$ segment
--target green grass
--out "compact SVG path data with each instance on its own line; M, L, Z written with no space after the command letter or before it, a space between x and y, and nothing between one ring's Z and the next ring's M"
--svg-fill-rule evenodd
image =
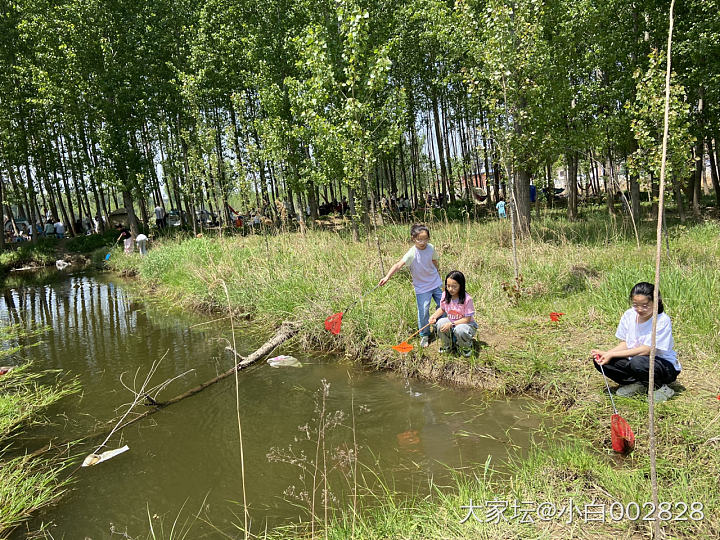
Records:
M79 253L92 254L93 261L98 265L102 262L104 257L114 246L118 233L113 229L101 234L83 235L61 240L54 238L41 238L35 243L25 242L0 252L0 277L4 277L11 269L27 266L46 266L53 265L58 258L67 253Z
M77 253L88 253L101 248L113 246L118 236L118 232L113 229L108 229L103 234L81 235L67 239L64 246L67 251Z
M42 420L41 415L47 407L68 395L79 391L76 381L47 380L58 375L48 372L34 372L31 365L25 363L0 377L0 468L0 538L7 538L11 531L38 509L51 503L63 494L67 484L61 475L68 463L59 458L43 459L22 456L22 450L13 446L13 435L33 424ZM15 326L1 326L0 339L5 347L0 353L0 365L12 365L12 356L17 353L27 335ZM10 458L6 457L10 450L20 457Z
M580 536L600 537L648 534L647 522L562 525L556 522L533 524L508 523L491 528L479 523L459 525L459 507L471 497L516 497L559 504L571 495L581 505L595 499L624 502L649 500L647 404L645 398L618 399L619 410L637 433L637 449L629 459L612 457L609 424L611 410L603 382L588 359L590 349L613 346L616 324L628 304L629 289L638 281L654 281L654 223L639 223L641 245L638 249L631 223L621 218L609 219L603 210L585 207L582 221L569 222L556 210L533 220L533 234L517 245L523 287L518 298L511 298L500 285L514 280L509 221L431 221L431 241L439 251L442 275L455 268L464 271L477 311L479 349L469 361L474 368L488 374L495 394L536 396L545 404L543 411L554 427L526 460L512 464L510 476L497 477L493 484L468 479L423 501L386 498L364 508L360 521L365 529L356 538L551 538ZM170 303L222 311L226 303L223 283L227 284L233 311L251 314L257 326L272 328L284 319L302 322L301 343L310 348L343 351L349 356L378 365L391 365L412 371L418 362L442 363L434 345L425 351L415 350L403 363L390 348L415 330L415 304L408 273L403 270L384 287L363 299L344 316L340 337L324 332L322 321L374 286L382 275L374 239L353 244L347 232L314 231L309 233L242 237L174 239L156 244L146 258L116 256L110 261L118 270L139 275L141 285L155 290ZM668 314L672 317L676 345L683 368L673 400L657 405L658 470L661 499L677 502L702 501L706 508L703 521L669 521L666 530L673 536L719 537L720 533L720 447L720 421L711 422L720 414L718 360L720 353L720 226L715 222L678 224L669 218L670 256L663 247L661 289ZM385 272L409 248L407 225L387 225L379 230ZM328 535L336 538L347 537L347 513L339 513ZM558 324L549 321L550 311L566 313Z
M6 274L9 269L29 265L33 265L42 266L52 264L56 259L56 248L59 240L52 238L43 238L34 243L27 242L20 244L14 249L10 249L0 252L0 275Z

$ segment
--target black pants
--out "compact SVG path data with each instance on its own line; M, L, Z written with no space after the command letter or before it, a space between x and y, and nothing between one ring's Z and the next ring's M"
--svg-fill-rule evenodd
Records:
M647 384L649 379L649 356L635 356L628 358L616 358L611 360L606 364L602 366L606 376L615 382L621 385L626 385L637 382L641 382ZM655 380L654 379L655 388L674 382L679 374L676 370L671 362L656 356L654 368ZM601 371L600 366L593 360L596 370Z

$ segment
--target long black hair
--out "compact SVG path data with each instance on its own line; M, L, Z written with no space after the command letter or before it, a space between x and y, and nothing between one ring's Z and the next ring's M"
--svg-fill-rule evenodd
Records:
M452 300L452 295L448 293L447 288L447 280L452 279L459 284L458 298L459 304L464 304L466 295L466 282L464 274L459 271L455 270L448 273L445 279L445 288L443 298L444 301L448 303Z
M648 297L652 302L654 299L654 285L650 283L646 282L639 282L632 288L630 292L629 299L631 303L634 296L638 295L642 295ZM660 291L658 291L658 314L663 313L664 311L664 307Z

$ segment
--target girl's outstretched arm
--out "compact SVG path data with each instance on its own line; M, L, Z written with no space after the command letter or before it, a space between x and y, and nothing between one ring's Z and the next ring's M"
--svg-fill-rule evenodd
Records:
M405 266L405 262L401 259L392 266L388 272L386 276L381 279L378 284L380 286L384 286L394 274L404 266Z

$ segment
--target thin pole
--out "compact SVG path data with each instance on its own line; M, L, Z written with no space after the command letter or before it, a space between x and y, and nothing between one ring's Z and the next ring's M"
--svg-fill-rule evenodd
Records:
M671 52L673 28L673 12L675 0L671 0L669 15L669 24L666 66L665 91L664 126L663 136L658 209L656 236L655 275L653 306L653 316L649 365L648 401L649 405L649 450L652 496L654 507L653 534L654 538L663 538L664 534L660 527L658 516L658 507L659 503L656 464L656 451L654 403L654 370L656 354L656 340L659 296L660 274L660 266L662 242L664 203L664 194L669 124L670 81L671 71Z

